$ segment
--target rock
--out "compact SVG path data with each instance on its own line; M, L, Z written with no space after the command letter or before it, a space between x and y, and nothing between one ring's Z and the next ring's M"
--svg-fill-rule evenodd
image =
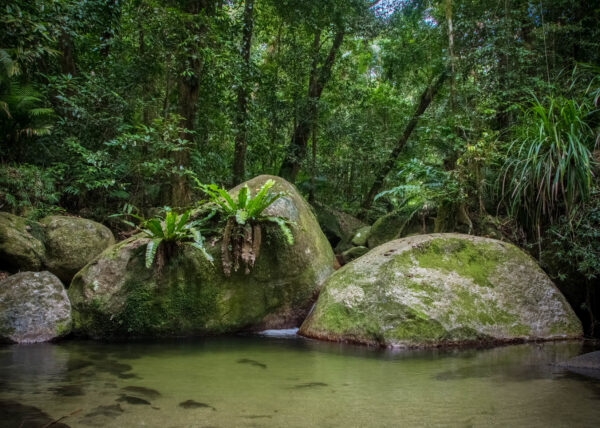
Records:
M293 222L294 245L290 246L276 225L264 225L261 251L252 272L246 276L242 269L228 277L224 276L220 255L220 241L213 246L207 242L208 251L215 257L214 264L210 264L198 250L188 245L181 245L159 274L154 268L146 269L143 263L147 240L136 236L108 248L94 261L82 269L74 278L68 293L74 309L74 321L77 332L94 337L145 336L179 336L224 333L245 330L258 330L295 327L304 319L322 283L333 271L333 252L309 206L291 184L281 178L270 176L260 176L246 182L253 193L270 178L277 181L272 191L284 191L288 194L269 207L264 214L285 216ZM239 186L229 193L234 194L240 190Z
M357 258L367 253L370 250L366 247L362 246L356 246L358 247L353 247L343 253L342 254L344 264L348 263Z
M15 274L0 282L0 340L21 343L31 343L48 341L66 334L70 332L71 324L71 306L63 285L58 278L49 272L23 272Z
M319 224L325 235L338 255L352 246L351 242L356 232L361 228L367 226L362 221L346 213L321 204L316 204L315 207Z
M0 212L0 270L6 270L10 272L27 271L36 271L41 269L45 251L43 243L35 237L31 233L35 227L35 223L31 227L24 218L5 212Z
M531 257L513 245L492 239L456 234L432 234L414 236L389 242L372 250L367 254L336 271L325 283L314 309L299 330L299 334L314 338L395 347L417 347L479 342L503 342L545 339L579 338L582 334L581 323L563 296Z
M577 356L565 362L557 364L559 366L569 368L591 370L596 370L600 371L600 351L596 351Z
M103 251L115 242L112 232L102 224L87 219L64 216L51 216L43 218L40 222L44 227L46 249L44 263L47 269L56 275L67 285L78 271L95 258Z
M433 232L434 226L434 220L429 216L422 217L418 212L412 215L408 215L404 213L396 212L392 212L381 217L373 224L370 230L367 243L369 248L374 248L382 244L390 241L396 239L415 234L423 234Z
M367 241L371 230L371 226L364 226L357 230L357 231L351 241L352 245L359 247L362 246L367 246Z

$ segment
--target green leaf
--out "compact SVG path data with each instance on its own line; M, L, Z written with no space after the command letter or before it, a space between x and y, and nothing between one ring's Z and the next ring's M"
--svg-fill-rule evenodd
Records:
M147 244L146 252L145 257L145 264L146 268L150 268L152 266L155 256L157 250L162 241L161 237L158 239L154 239Z
M235 216L237 224L242 225L244 225L245 224L248 217L248 213L246 210L242 209L236 211L236 215Z

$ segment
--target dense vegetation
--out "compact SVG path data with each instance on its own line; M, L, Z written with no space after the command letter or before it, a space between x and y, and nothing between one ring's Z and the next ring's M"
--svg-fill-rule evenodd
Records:
M118 229L120 223L110 216L134 206L146 216L156 215L156 207L169 206L181 213L205 196L196 182L230 187L258 174L280 175L295 183L310 201L337 207L370 222L390 211L435 216L437 230L487 234L492 229L528 250L562 286L592 335L600 333L600 235L600 7L589 1L441 0L20 0L2 3L0 11L0 209L36 219L57 210L97 219Z

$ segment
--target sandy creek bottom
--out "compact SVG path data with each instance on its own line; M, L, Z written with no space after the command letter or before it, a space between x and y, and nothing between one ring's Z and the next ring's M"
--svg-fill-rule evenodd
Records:
M578 341L504 346L489 349L385 351L340 344L323 343L296 337L237 336L193 340L146 343L99 343L83 341L68 341L56 344L0 346L0 427L41 427L65 415L61 422L71 427L305 427L494 426L600 426L600 380L569 372L551 364L591 350Z

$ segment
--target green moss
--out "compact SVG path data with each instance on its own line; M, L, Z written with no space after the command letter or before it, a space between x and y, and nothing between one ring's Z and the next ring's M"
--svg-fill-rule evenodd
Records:
M400 257L406 257L415 256L419 266L423 268L441 270L445 272L455 272L462 277L471 278L477 285L492 287L489 277L494 273L498 266L504 259L496 247L487 243L474 243L465 239L445 238L438 238L421 244L416 251L403 253Z
M530 335L531 333L531 329L527 326L521 323L517 323L515 324L510 326L508 330L511 335L517 337L526 337Z
M68 334L71 330L72 324L69 320L69 322L60 323L57 325L56 332L56 336L62 336Z

